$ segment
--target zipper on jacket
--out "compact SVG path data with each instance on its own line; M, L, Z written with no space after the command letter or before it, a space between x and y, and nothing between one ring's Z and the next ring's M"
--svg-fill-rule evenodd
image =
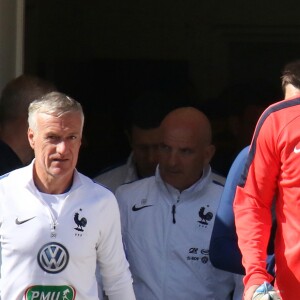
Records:
M174 204L173 203L172 210L173 224L177 223L176 222L175 213L176 215L176 205Z

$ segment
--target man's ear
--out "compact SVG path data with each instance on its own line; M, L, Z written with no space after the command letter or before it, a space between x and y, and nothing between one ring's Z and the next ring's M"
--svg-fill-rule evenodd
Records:
M28 128L27 134L29 143L32 149L34 149L34 143L35 145L34 140L34 131L30 128Z
M206 148L205 157L205 163L208 164L209 164L215 153L216 148L215 147L215 146L211 144L212 145L208 145Z

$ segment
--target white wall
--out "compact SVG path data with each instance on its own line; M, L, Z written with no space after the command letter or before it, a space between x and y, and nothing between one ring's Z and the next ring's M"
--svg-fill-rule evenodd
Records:
M10 80L18 75L22 74L23 70L23 42L24 4L24 0L0 0L0 90L2 90L5 84Z

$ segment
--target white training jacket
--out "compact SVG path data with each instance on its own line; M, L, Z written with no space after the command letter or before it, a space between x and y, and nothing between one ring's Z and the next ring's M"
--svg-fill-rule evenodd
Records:
M56 220L50 208L42 199L32 180L33 164L0 177L0 229L2 253L1 278L1 300L39 300L44 299L71 300L98 300L97 285L95 274L97 260L102 274L103 285L110 299L117 300L135 300L132 285L132 280L127 261L125 257L122 243L119 213L117 202L113 194L87 177L75 171L73 184Z
M188 189L181 192L163 182L160 176L158 167L156 171L156 175L130 184L125 184L117 189L116 196L120 207L123 239L127 256L132 274L135 293L138 300L220 300L237 299L241 300L243 291L242 276L223 271L213 267L209 259L209 245L215 217L223 187L213 181L210 166L205 170L201 179ZM234 297L230 296L233 291L235 293Z
M114 193L117 188L121 185L125 183L129 183L135 181L139 179L134 161L133 160L133 154L131 153L128 158L126 162L126 163L116 167L107 169L94 178L94 182L95 181L101 184L107 188Z

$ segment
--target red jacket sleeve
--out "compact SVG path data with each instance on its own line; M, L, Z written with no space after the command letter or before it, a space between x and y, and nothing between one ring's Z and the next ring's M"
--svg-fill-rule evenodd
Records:
M235 221L238 238L238 243L243 256L243 262L246 272L244 279L245 289L254 284L261 284L265 281L272 282L272 276L266 272L266 267L267 249L272 223L272 216L271 209L276 189L277 184L280 160L278 156L276 143L277 139L276 130L276 123L270 115L267 119L260 119L257 125L253 138L244 172L242 176L241 182L237 188L234 203L234 207Z

